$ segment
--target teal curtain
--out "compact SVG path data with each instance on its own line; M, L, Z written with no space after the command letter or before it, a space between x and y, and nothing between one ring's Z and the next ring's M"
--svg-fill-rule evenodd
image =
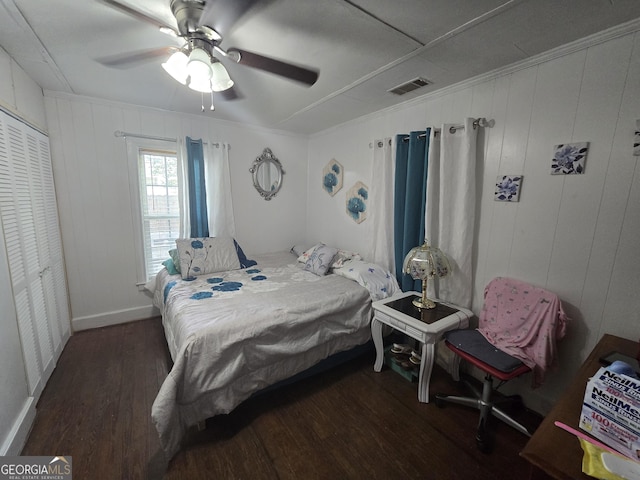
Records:
M189 196L189 207L190 235L192 238L209 237L206 195L204 164L204 155L203 151L202 140L193 140L186 136L187 169Z
M402 273L403 262L406 255L412 248L420 245L424 242L426 190L430 128L425 131L416 131L409 134L396 135L396 163L394 193L394 251L397 280L403 291L421 291L421 280L414 280L408 275Z

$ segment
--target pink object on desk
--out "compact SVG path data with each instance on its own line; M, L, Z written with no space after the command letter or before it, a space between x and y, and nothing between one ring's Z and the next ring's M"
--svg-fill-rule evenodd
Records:
M555 421L554 424L560 428L600 448L608 452L624 457L623 455L610 447L599 441L595 439L590 437L583 433L559 421Z

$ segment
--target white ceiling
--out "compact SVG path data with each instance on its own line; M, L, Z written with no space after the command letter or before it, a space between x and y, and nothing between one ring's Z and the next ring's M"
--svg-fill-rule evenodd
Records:
M319 80L310 88L263 71L223 61L236 84L233 91L238 97L230 101L219 94L214 97L216 110L209 112L210 99L205 95L206 116L310 134L518 61L603 30L640 17L640 0L271 0L242 17L224 37L222 48L236 47L320 70ZM151 25L97 0L0 0L0 44L39 86L51 90L195 114L201 114L201 95L174 81L160 68L161 58L126 68L106 67L97 60L115 55L180 44ZM120 0L134 8L169 25L175 25L167 0ZM401 97L386 91L421 75L434 84Z

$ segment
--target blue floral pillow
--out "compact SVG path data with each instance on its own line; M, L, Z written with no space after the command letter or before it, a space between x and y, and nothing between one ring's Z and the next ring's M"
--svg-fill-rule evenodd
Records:
M305 263L304 270L309 271L319 276L324 276L329 269L338 250L337 248L329 247L325 245L318 245L309 256Z
M322 243L317 243L310 248L303 252L299 254L297 261L301 263L306 263L313 252L319 247L325 245Z
M234 244L236 248L237 253L239 262L240 262L240 268L243 268L242 269L251 267L257 265L257 262L254 260L248 259L240 246L234 238Z
M234 242L232 238L222 237L209 237L203 238L177 239L176 244L180 259L180 271L183 279L195 276L224 271L235 270L240 269L240 264Z

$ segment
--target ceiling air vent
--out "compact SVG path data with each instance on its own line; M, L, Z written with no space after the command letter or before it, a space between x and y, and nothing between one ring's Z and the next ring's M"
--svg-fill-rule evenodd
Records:
M388 90L390 92L397 95L403 95L425 86L426 86L432 83L421 77L417 78Z

